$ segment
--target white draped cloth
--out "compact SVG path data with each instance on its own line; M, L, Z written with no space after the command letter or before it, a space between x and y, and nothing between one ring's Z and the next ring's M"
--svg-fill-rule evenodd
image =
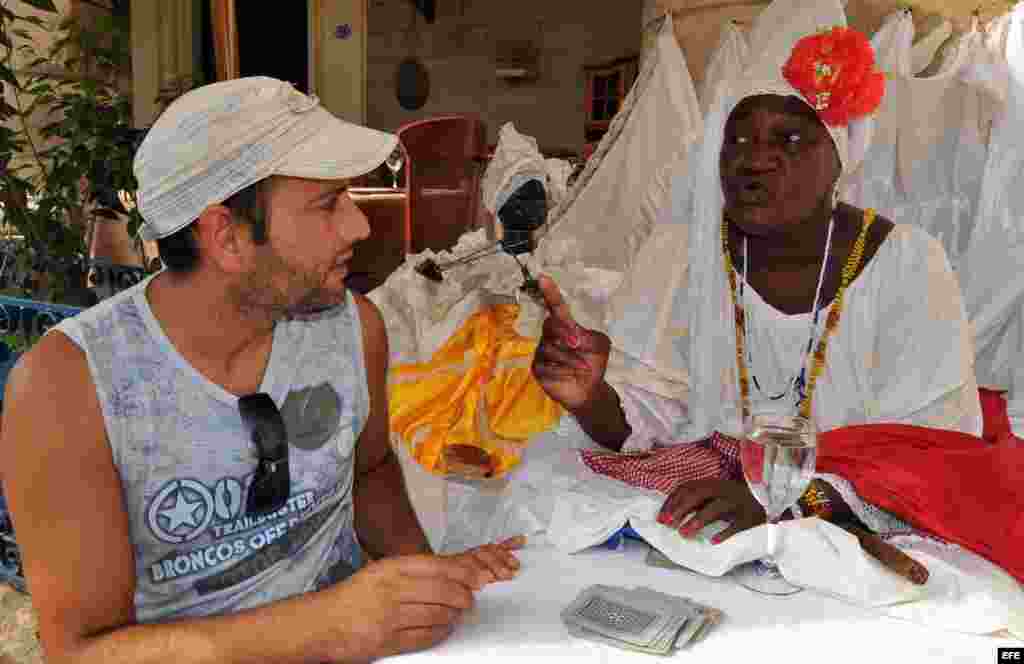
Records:
M1007 391L1007 408L1013 434L1024 438L1024 269L1024 140L1020 124L1024 116L1024 12L1019 8L995 22L990 28L985 42L977 47L979 63L972 72L976 80L998 90L1005 90L1005 100L994 115L979 212L961 265L960 274L968 311L975 333L978 381L981 385ZM996 56L995 62L985 63L985 57Z
M733 79L740 75L747 63L749 56L749 46L746 35L734 21L729 21L723 26L719 43L709 59L705 72L705 76L699 96L702 113L706 115L714 98L717 88L723 81Z
M875 34L870 39L875 52L877 68L881 71L902 76L910 76L912 71L912 45L914 37L914 27L912 17L909 11L901 10L889 15Z
M953 25L948 19L943 19L940 24L916 41L911 50L911 72L915 74L922 72L932 63L938 53L940 48L953 34Z
M963 81L962 76L971 64L972 50L979 47L978 35L963 41L952 64L939 74L926 79L894 73L887 81L886 95L878 112L874 139L862 165L845 192L844 198L861 207L872 207L890 219L919 226L941 241L955 267L968 243L973 222L978 211L991 127L997 103L983 87ZM910 43L903 41L903 53L892 60L909 57Z
M957 40L937 74L927 78L913 77L896 67L887 85L887 95L879 112L874 140L862 166L849 182L844 197L862 207L873 207L894 220L923 228L941 241L958 275L974 334L977 382L984 387L1006 390L1011 426L1018 436L1024 435L1024 334L1021 327L1024 299L1024 260L1019 236L1024 219L1024 148L1019 129L1024 110L1021 73L1024 69L1024 12L1018 9L993 21L984 33L977 26ZM907 40L890 38L905 27L896 16L876 35L875 44L888 44L887 61L901 62L914 52Z
M590 267L621 271L628 269L636 252L649 233L668 198L671 174L684 165L688 149L701 134L701 113L695 90L683 53L676 40L671 20L662 23L656 43L623 106L580 177L577 185L561 205L550 213L547 227L540 232L542 250L547 244L572 243L578 247L578 261Z

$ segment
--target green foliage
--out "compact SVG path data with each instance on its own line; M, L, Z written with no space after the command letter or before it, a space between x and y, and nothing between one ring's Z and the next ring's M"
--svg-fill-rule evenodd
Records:
M17 334L4 334L0 336L0 342L6 344L12 353L18 353L27 351L32 346L32 341L26 339L23 335Z
M9 0L0 0L0 87L11 92L0 106L0 202L4 209L4 221L23 236L27 254L19 259L23 266L46 275L33 283L42 284L45 292L30 294L37 299L62 300L70 292L83 289L87 242L97 218L111 218L124 213L112 192L137 190L132 167L137 132L131 128L131 99L119 90L118 83L130 67L129 23L126 13L102 14L87 27L68 17L59 17L52 0L22 0L28 5L53 14L52 21L13 12ZM49 52L40 53L25 24L51 31L55 38ZM129 231L133 235L141 219L134 209L129 212ZM29 118L46 118L37 135L29 131ZM14 54L20 55L28 68L16 72Z

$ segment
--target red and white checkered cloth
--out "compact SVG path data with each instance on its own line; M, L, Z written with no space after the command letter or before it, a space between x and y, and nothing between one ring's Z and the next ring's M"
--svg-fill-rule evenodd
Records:
M580 455L584 463L593 471L634 486L655 490L668 494L681 484L704 479L741 479L742 475L738 441L715 432L711 437L691 444L662 448L655 451L636 454L583 450Z

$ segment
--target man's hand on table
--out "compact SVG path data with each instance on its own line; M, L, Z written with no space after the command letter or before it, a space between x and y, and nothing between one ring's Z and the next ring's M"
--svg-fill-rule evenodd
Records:
M525 536L517 536L498 543L488 544L476 547L459 554L453 554L447 557L465 562L475 567L479 574L480 584L477 590L491 583L510 580L515 577L521 565L512 551L522 548L526 542Z
M658 515L658 523L678 529L682 537L692 537L709 524L718 520L730 522L730 526L712 539L713 544L717 544L740 532L764 523L766 519L765 510L752 494L744 481L709 479L680 484L667 498ZM692 519L682 524L692 514Z
M517 537L499 543L484 545L456 555L414 555L391 557L372 562L344 582L322 592L338 594L339 615L324 618L338 621L339 629L335 639L339 646L338 657L330 661L369 662L384 657L425 649L440 643L452 634L464 612L474 606L474 593L490 583L513 578L520 564L511 551L522 547L526 539Z

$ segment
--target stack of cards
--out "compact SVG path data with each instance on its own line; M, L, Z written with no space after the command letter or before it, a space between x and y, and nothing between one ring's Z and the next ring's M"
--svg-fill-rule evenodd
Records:
M578 637L601 642L621 648L652 654L666 655L683 648L703 637L722 617L721 611L684 598L658 592L644 587L629 589L604 585L595 585L585 589L560 615L571 634Z

